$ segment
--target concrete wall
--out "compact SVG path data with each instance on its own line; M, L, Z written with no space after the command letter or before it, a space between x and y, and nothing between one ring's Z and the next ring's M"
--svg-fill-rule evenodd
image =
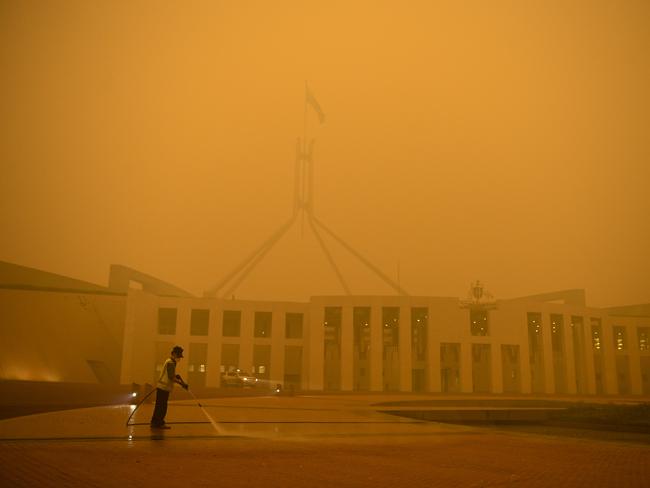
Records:
M11 380L119 383L120 378L126 298L119 295L6 289L0 289L0 342L3 350L0 356L0 379Z

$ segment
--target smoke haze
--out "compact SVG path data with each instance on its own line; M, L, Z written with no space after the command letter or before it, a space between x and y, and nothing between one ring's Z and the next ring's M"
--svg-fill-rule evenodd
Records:
M323 125L310 108L307 120L307 138L315 138L315 213L323 222L413 295L464 296L472 280L481 279L498 299L569 288L586 288L589 304L597 306L649 302L650 196L650 94L650 4L644 1L446 2L376 0L356 2L244 1L169 2L5 1L0 6L1 119L0 144L0 259L105 285L111 262L130 266L198 294L213 286L292 215L296 139L303 136L306 80L326 115ZM310 295L343 293L307 223L300 219L236 291L237 298L303 299ZM326 242L356 294L394 293L334 241Z

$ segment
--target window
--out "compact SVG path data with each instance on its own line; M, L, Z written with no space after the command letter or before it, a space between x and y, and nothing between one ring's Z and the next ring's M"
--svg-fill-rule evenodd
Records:
M355 348L358 354L359 359L366 359L370 344L370 319L371 307L354 307L353 312L353 327L354 335L353 339Z
M158 333L166 335L174 335L176 332L177 310L176 308L158 308Z
M221 360L220 371L223 373L232 371L236 370L239 366L239 344L222 344L221 349Z
M208 336L209 320L209 310L205 309L193 309L191 312L190 334L198 336Z
M491 392L491 346L488 344L472 344L472 369L473 391L476 392Z
M460 343L440 343L440 361L441 391L443 392L460 392Z
M587 376L584 355L586 351L584 347L585 341L585 336L584 319L580 316L571 316L570 326L572 330L574 357L574 362L576 382L576 392L582 394L587 393Z
M650 351L650 327L637 327L638 342L638 346L640 351Z
M292 339L298 339L302 338L303 332L303 313L286 313L285 320L285 337Z
M382 307L382 318L383 342L384 346L398 346L400 310L399 307Z
M189 343L189 352L187 360L188 364L188 383L193 385L196 387L205 387L206 383L207 357L208 356L207 351L208 345L205 343Z
M627 349L627 344L626 331L624 327L618 326L613 326L613 334L614 346L616 351L623 351Z
M417 360L426 360L427 343L428 308L412 308L411 313L411 332L413 357Z
M324 314L325 340L326 343L335 344L339 344L340 338L340 333L342 321L342 307L325 307Z
M561 314L550 314L551 342L555 393L567 393L567 381L565 353L565 344L564 337L565 333L564 324L564 316Z
M271 336L272 316L271 312L255 312L254 321L254 337L266 337L270 338Z
M602 328L600 319L595 318L591 318L592 345L594 351L600 351L602 347Z
M551 314L550 318L551 324L551 330L552 348L554 353L561 355L564 353L564 325L563 316L559 314Z
M470 309L470 327L471 335L478 336L487 336L489 332L488 325L488 311L483 309Z
M300 388L302 379L302 346L285 346L284 356L285 354L284 379L284 386L289 389L296 388Z
M227 310L223 312L223 337L239 337L240 335L241 311L227 311Z
M528 339L531 391L533 393L543 393L545 388L545 373L544 362L545 360L544 353L542 327L542 313L529 312L527 315L527 325Z
M258 374L260 379L270 379L269 372L270 374L271 352L271 346L267 344L255 344L253 351L253 373Z

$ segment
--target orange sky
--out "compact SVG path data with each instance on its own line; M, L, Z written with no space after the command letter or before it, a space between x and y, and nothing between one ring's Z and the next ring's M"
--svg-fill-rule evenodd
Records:
M502 298L568 288L587 288L588 303L597 306L650 302L650 191L650 92L650 3L643 1L448 2L416 1L304 2L275 1L185 2L4 1L0 5L0 125L0 259L105 285L110 262L131 266L198 294L216 283L292 214L295 141L303 132L304 84L307 79L328 118L323 126L310 114L309 135L316 138L315 203L318 217L413 295L465 296L471 280L482 279L495 297ZM304 237L298 224L238 289L237 297L302 299L309 295L342 293L335 277L305 224ZM354 293L393 293L332 241L327 241Z

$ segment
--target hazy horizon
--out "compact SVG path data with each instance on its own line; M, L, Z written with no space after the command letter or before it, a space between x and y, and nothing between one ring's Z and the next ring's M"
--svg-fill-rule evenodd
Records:
M302 137L306 80L327 116L322 125L310 108L307 138L315 138L315 212L318 218L412 295L465 296L472 281L481 280L496 299L574 288L586 289L588 306L610 306L650 302L650 191L650 63L650 3L641 1L547 2L440 2L379 0L355 2L83 2L3 2L0 6L1 107L0 260L106 285L110 263L129 266L199 295L216 283L292 216L296 139ZM305 221L300 219L234 293L239 298L302 300L306 296L344 293ZM326 242L354 294L391 294L390 289L329 238Z

